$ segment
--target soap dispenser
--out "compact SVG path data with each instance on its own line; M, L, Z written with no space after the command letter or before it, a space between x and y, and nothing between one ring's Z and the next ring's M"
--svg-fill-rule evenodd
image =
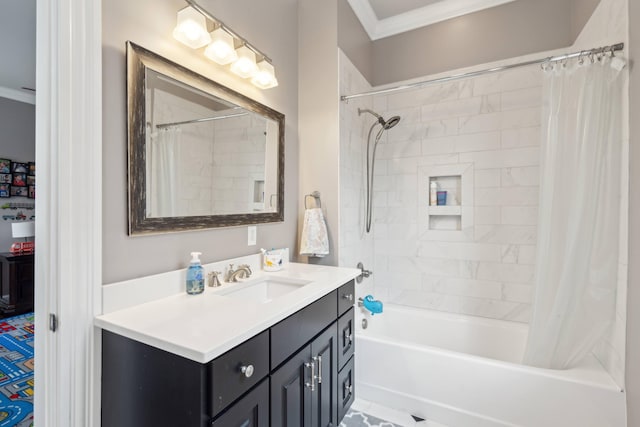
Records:
M186 290L187 294L193 295L202 293L204 290L204 270L201 264L199 257L202 254L199 252L192 252L191 254L192 258L190 262L190 265L187 270L186 286Z

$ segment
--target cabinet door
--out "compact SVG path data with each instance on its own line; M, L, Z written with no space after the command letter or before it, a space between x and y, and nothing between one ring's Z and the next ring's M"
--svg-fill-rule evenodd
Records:
M344 365L354 354L355 342L354 313L354 309L352 308L338 320L338 369L340 370Z
M309 426L311 422L311 391L310 384L313 373L309 364L311 360L311 346L307 345L271 375L271 426L286 427L296 427Z
M346 364L338 375L338 385L337 389L338 397L338 422L340 422L353 402L355 393L354 389L355 385L354 376L354 361L355 357L352 357Z
M260 385L235 404L211 424L212 427L269 427L269 380L265 379Z
M315 390L312 394L312 418L311 427L324 427L337 426L337 398L336 394L337 376L337 366L338 362L337 355L337 322L335 322L328 328L311 343L311 350L316 372L314 375L315 383Z

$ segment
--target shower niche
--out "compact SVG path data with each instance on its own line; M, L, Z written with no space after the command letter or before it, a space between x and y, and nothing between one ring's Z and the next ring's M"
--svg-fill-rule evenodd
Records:
M426 240L467 240L473 238L473 164L457 164L453 165L422 166L419 171L420 188L419 215L422 234ZM439 192L433 200L432 195L432 190Z

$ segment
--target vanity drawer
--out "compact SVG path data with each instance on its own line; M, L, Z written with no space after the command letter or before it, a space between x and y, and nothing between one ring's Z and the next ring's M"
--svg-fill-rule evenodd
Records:
M235 400L265 377L269 372L269 331L265 331L241 344L212 361L209 365L210 373L210 395L211 414L213 418Z
M338 317L344 313L353 306L355 299L355 280L352 280L338 288Z
M275 325L271 329L271 369L274 369L283 362L291 355L333 322L334 322L337 316L337 311L336 298L337 292L334 291L302 309Z
M355 344L354 309L353 306L349 311L339 318L338 323L338 369L342 369L345 363L351 358L354 353Z

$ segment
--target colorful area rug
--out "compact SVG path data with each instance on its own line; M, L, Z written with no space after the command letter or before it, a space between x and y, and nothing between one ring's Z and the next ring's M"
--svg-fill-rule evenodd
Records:
M34 380L33 376L34 360L34 313L30 313L0 320L0 427L33 427L33 392Z

